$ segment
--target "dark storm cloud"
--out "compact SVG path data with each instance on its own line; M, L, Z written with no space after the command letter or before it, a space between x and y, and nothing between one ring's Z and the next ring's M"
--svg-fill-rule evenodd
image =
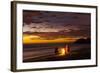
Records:
M34 30L39 30L39 32L43 32L43 29L45 29L44 32L52 32L50 31L54 32L53 31L57 32L64 31L68 33L70 35L83 35L87 36L85 35L89 36L90 34L90 23L91 25L90 21L91 23L90 18L91 18L89 13L81 13L65 12L60 12L44 11L25 11L24 9L23 14L23 19L25 30L27 30L27 27L30 32L29 27L34 33ZM29 26L26 26L27 25Z

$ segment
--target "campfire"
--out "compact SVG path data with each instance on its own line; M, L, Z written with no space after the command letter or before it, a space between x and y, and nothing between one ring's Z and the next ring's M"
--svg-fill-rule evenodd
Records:
M68 46L64 47L61 47L56 49L55 53L59 56L63 56L69 54L69 50L70 50Z

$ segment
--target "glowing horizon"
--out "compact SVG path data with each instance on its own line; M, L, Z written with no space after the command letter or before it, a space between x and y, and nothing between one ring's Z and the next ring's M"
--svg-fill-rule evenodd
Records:
M71 37L67 38L69 37L64 38L60 38L52 39L48 39L38 36L34 35L36 36L32 35L24 35L23 38L23 44L34 44L38 43L36 44L41 43L70 43L75 41L79 38L69 38Z

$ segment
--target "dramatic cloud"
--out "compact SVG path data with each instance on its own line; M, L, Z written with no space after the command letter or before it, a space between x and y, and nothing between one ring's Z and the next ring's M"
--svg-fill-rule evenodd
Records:
M28 11L24 10L23 13L23 25L24 23L23 28L23 32L66 32L66 34L73 36L77 35L80 36L89 36L90 34L90 23L91 25L90 21L91 23L90 18L91 18L89 13L81 13L65 12L60 12L44 11Z

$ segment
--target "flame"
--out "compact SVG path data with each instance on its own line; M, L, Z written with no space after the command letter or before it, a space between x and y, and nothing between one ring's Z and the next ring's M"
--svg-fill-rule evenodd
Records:
M69 53L68 49L70 48L66 47L64 48L59 48L58 50L58 54L59 56L63 56L69 54Z
M65 55L65 49L63 48L59 48L58 50L59 54L57 55L61 56Z

